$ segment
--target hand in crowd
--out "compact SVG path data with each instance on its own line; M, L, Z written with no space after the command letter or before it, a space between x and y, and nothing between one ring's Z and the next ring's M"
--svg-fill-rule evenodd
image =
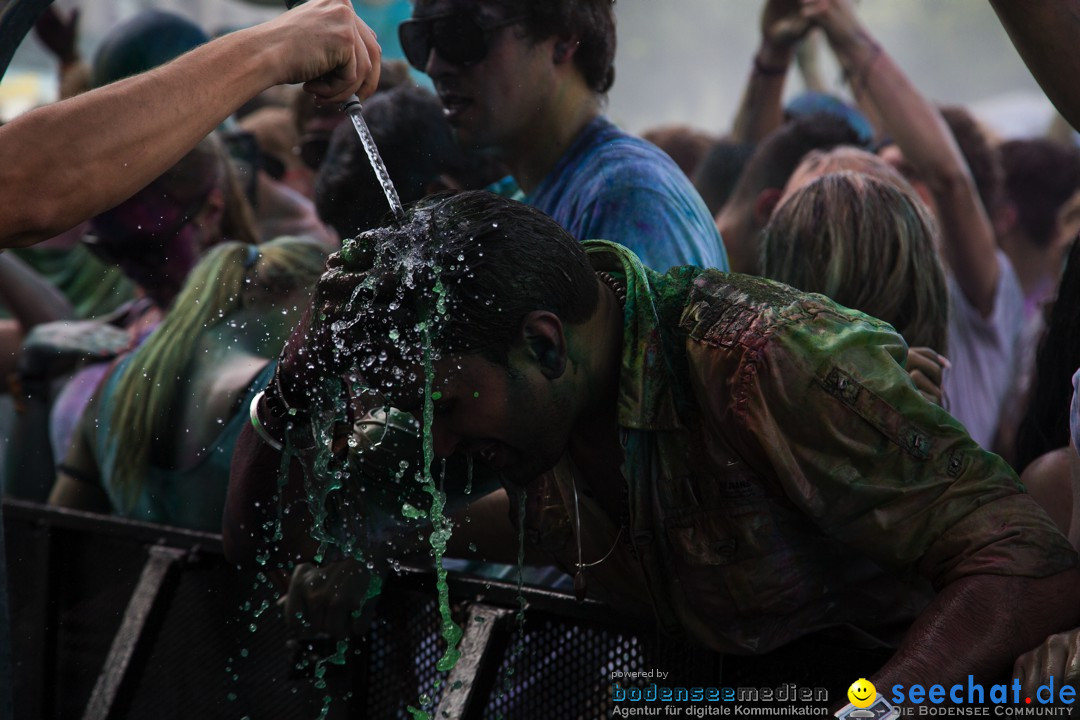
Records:
M1057 690L1067 684L1075 686L1080 682L1080 627L1069 631L1052 635L1041 645L1019 657L1015 662L1012 676L1021 682L1023 696L1034 698L1039 687L1048 684L1053 677L1055 698Z
M367 601L373 574L352 558L319 566L302 562L294 570L287 593L279 602L284 604L286 625L305 636L328 635L333 638L344 638L350 635L363 635L370 620L370 611L364 614L363 609L373 607Z
M349 0L311 0L256 28L262 35L267 47L273 50L271 56L277 59L276 84L304 83L303 89L316 97L316 102L322 104L341 103L354 94L362 99L372 94L378 85L381 50L373 31L358 18Z
M351 305L350 300L363 280L362 274L347 270L340 251L329 258L326 272L317 285L311 303L283 349L278 370L287 403L303 408L307 403L306 398L319 391L322 378L343 374L350 369L353 359L347 343L340 347L335 343L333 327L335 323L351 321L343 315Z
M61 63L68 64L74 62L78 59L77 43L80 11L77 7L66 13L59 9L54 5L49 5L42 14L35 25L35 34L40 41Z
M804 37L810 26L808 21L800 12L800 5L799 0L767 0L762 12L761 21L762 44L764 48L774 52L793 52L795 45Z
M917 389L930 401L943 407L944 394L942 389L943 381L943 369L949 367L949 361L932 349L927 347L915 347L909 349L907 360L907 370Z
M804 19L813 24L822 28L828 37L830 42L834 47L853 40L859 35L860 25L851 0L800 0L801 13Z

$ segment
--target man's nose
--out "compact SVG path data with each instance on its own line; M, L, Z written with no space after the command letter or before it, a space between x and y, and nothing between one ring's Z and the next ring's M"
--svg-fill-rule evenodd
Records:
M435 421L431 428L433 451L436 458L445 458L449 457L455 453L462 438L446 427L445 423Z
M458 67L444 60L434 47L429 52L424 72L430 77L435 78L447 75L455 71Z

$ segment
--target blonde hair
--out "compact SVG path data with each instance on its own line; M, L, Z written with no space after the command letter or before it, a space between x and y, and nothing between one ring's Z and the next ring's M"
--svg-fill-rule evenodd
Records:
M824 294L840 304L891 323L911 346L928 346L945 353L948 306L945 276L937 251L937 229L927 209L913 193L902 186L862 173L846 171L824 175L795 191L775 211L762 236L762 274L804 291Z
M280 297L294 290L314 285L323 271L326 251L309 239L286 237L259 246L228 241L211 249L190 274L172 309L152 335L135 351L114 388L107 445L116 456L112 478L107 479L124 497L127 511L136 503L154 444L175 432L178 381L191 360L201 335L242 307L244 295L253 292L265 293L269 297Z

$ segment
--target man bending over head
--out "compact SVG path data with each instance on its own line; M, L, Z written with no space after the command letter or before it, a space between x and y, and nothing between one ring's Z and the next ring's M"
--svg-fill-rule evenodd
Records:
M980 449L945 411L922 398L904 371L905 342L885 323L768 280L686 267L658 275L622 246L598 241L580 245L546 215L511 201L476 192L429 197L411 209L404 225L366 233L331 260L311 310L287 346L275 381L251 411L259 432L246 428L234 459L226 532L229 553L249 553L265 521L280 516L272 497L282 444L317 450L327 436L309 417L329 378L358 371L385 402L426 417L434 457L469 456L514 494L523 489L529 540L574 576L578 590L724 652L763 653L818 629L849 624L872 631L886 624L915 619L897 652L872 682L943 683L1005 672L1018 654L1080 619L1074 598L1080 587L1075 553L1001 459ZM337 505L358 516L362 497Z
M614 80L615 20L612 0L418 0L412 19L400 25L401 44L411 65L430 75L461 145L486 149L503 161L525 194L525 201L551 216L578 239L607 238L632 248L648 266L660 269L686 264L727 269L727 261L721 238L701 197L672 160L654 146L621 131L600 113Z

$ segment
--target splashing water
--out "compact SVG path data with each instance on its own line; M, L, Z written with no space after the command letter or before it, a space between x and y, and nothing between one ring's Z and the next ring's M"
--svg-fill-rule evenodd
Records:
M353 97L344 106L342 110L348 114L356 130L366 154L385 195L391 210L399 221L404 219L404 210L395 187L384 164L368 127L362 115L362 107L358 99Z

